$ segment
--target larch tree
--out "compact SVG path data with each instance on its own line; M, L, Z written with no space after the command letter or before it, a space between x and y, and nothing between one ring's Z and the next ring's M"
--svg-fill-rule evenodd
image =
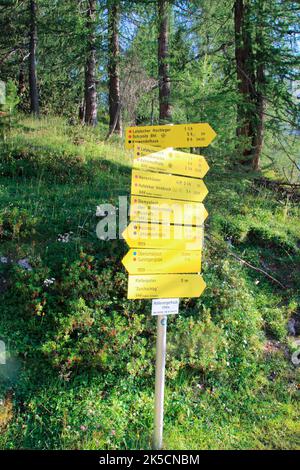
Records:
M250 28L249 21L249 0L236 0L234 7L235 43L235 49L236 71L238 83L238 91L239 93L237 109L237 136L241 145L243 159L242 163L248 163L251 158L252 152L252 146L254 142L253 113L254 110L252 106L253 98L255 94L255 84L253 66L253 59Z
M97 85L96 74L97 62L96 39L96 30L97 26L96 17L97 0L87 0L87 24L86 22L87 29L87 44L85 74L85 114L84 118L86 125L95 126L97 123Z
M158 23L159 27L158 44L158 68L159 90L159 119L161 123L166 122L170 122L172 118L172 113L170 101L170 96L171 88L170 84L169 46L169 21L170 5L169 0L158 0Z
M36 60L37 38L37 4L36 0L29 0L29 59L28 57L29 65L29 82L30 104L30 112L36 116L39 116L40 111L39 106L39 96L37 80Z
M297 126L297 110L290 87L292 83L297 83L299 64L297 57L297 47L294 43L299 33L298 19L299 15L299 8L296 2L287 0L276 0L268 2L264 0L236 0L234 10L236 75L238 80L237 119L237 135L241 144L242 162L251 165L253 170L259 170L266 126L277 136L282 133L283 128L282 124L293 128Z
M255 115L254 128L255 128L253 144L253 151L252 166L253 170L258 171L260 164L260 159L263 147L264 138L265 116L265 112L266 100L265 96L266 92L265 87L265 58L264 29L263 25L264 17L264 9L263 2L259 1L257 14L256 37L256 65L255 98Z
M110 116L109 131L110 135L114 133L120 135L122 134L121 105L122 107L120 88L119 51L119 28L120 8L120 4L119 0L110 0L108 3L108 68L109 90L109 118Z

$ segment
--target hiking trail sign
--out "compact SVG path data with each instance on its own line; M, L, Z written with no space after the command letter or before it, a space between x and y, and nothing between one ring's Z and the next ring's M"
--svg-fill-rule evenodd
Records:
M203 181L203 180L196 178L190 178L174 175L166 175L166 174L133 170L132 173L131 195L150 196L154 196L164 198L169 198L188 201L202 202L208 193L208 190Z
M155 198L156 197L131 196L130 213L130 220L135 221L144 222L163 223L161 224L191 225L202 226L208 214L203 204L190 201L182 201L178 200Z
M141 143L164 149L170 147L176 148L197 147L207 147L213 141L216 136L216 133L208 123L195 123L190 124L169 125L147 126L142 126L130 127L126 129L125 145L126 149L133 149L135 143Z
M125 230L122 235L130 248L161 248L171 250L182 250L195 251L202 247L204 231L202 227L186 225L177 225L177 226L170 224L131 222Z
M164 249L149 249L131 249L123 259L123 264L129 273L129 274L150 273L158 274L163 273L197 273L201 271L201 250L195 251L187 251Z
M187 176L198 178L203 178L209 170L209 167L204 157L200 155L192 154L181 152L171 149L166 149L159 151L152 146L152 153L144 155L146 151L149 151L149 147L144 147L141 145L135 145L135 152L133 166L136 169L146 171L157 171L157 172Z
M128 299L146 299L169 298L177 298L200 297L206 286L206 285L200 274L158 274L154 275L129 275L128 292Z
M132 127L126 129L125 145L127 149L134 149L131 189L130 223L122 234L130 249L122 261L129 274L127 299L152 299L152 315L157 315L156 369L155 384L155 411L153 445L154 449L161 450L163 442L163 415L165 372L167 319L169 314L178 314L180 298L200 297L207 286L200 273L203 244L203 224L208 214L202 202L209 192L202 179L210 168L203 156L174 150L174 148L207 147L217 135L208 123L156 126Z

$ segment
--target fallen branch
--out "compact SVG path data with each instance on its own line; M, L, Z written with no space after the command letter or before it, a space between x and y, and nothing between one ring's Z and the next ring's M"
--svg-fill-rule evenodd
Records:
M300 200L300 184L274 180L270 180L263 178L254 179L254 183L259 186L267 188L275 192L280 194L281 196L290 198L290 200L295 201Z
M284 289L285 289L289 288L286 286L280 281L266 271L261 268L254 266L247 261L241 258L230 250L225 244L224 240L220 240L214 236L212 236L219 244L226 248L228 252L228 254L234 258L242 264L252 269L257 272L261 273L262 274ZM210 240L210 236L207 235L206 237L209 241Z
M229 250L229 255L233 257L241 263L254 270L263 274L271 280L280 286L285 289L287 289L287 286L283 285L282 283L267 272L260 268L256 267L252 265L248 262L231 252Z
M256 178L255 181L256 182L259 184L264 184L268 186L273 186L277 187L284 186L288 186L295 189L300 188L300 184L296 183L287 182L275 180L270 180L266 178Z

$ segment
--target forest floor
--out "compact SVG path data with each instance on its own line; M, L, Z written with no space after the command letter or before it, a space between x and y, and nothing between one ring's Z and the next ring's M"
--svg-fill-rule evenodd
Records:
M118 196L128 196L130 191L131 153L123 150L123 143L116 138L105 144L105 127L91 130L69 125L59 118L37 120L20 119L0 148L0 339L6 344L7 365L0 365L0 449L150 449L153 418L155 320L151 318L149 301L127 301L126 296L126 274L120 260L127 250L124 240L104 242L96 238L96 207L102 203L118 204ZM217 142L205 151L211 170L205 180L210 192L205 202L209 214L207 222L203 274L208 286L202 298L181 301L180 316L170 318L169 322L164 445L166 449L300 449L299 369L291 360L300 323L300 214L299 201L256 182L258 177L281 178L276 165L280 159L269 141L269 152L260 175L244 172L225 158Z

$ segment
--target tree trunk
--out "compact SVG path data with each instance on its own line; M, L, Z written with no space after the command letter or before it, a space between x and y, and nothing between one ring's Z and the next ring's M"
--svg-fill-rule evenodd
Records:
M251 37L249 29L248 16L247 0L236 0L234 7L235 41L235 54L239 97L240 100L237 109L237 135L241 143L242 154L244 158L240 163L249 163L249 159L253 151L252 146L254 138L253 117L253 98L255 95L255 80L253 68L253 62L251 42Z
M260 158L263 146L264 140L265 107L265 99L264 95L265 89L265 67L264 40L263 19L264 11L263 2L260 2L258 10L258 23L256 38L257 51L256 54L256 126L255 131L254 154L252 162L252 166L255 171L259 170L260 164Z
M168 57L169 59L168 49L169 35L168 31L169 25L169 0L158 0L158 15L159 27L158 50L158 61L159 83L159 118L161 123L166 122L171 122L172 116L170 101L170 87L169 66Z
M254 141L254 153L252 161L252 167L255 171L259 170L260 166L260 158L263 146L264 140L264 131L265 109L265 101L263 96L261 92L258 92L257 101L257 122L256 133Z
M30 19L29 42L29 80L30 102L30 109L32 114L39 117L39 98L37 82L36 61L37 34L37 5L35 0L30 0L29 4L30 14Z
M119 0L113 0L108 3L108 23L109 45L108 71L109 81L109 109L110 121L109 132L110 134L115 133L121 136L122 132L121 111L120 80L119 67L119 34L118 30L119 26Z
M23 100L26 90L26 72L27 74L26 64L24 60L24 58L20 53L19 56L19 66L18 87L18 94L19 100L18 109L22 110L23 112L25 109Z
M79 107L78 115L79 121L81 125L84 125L85 121L85 99L83 99Z
M96 25L96 0L88 0L87 21L88 37L87 52L87 56L85 74L85 122L87 125L94 126L97 124L97 100L96 77Z

